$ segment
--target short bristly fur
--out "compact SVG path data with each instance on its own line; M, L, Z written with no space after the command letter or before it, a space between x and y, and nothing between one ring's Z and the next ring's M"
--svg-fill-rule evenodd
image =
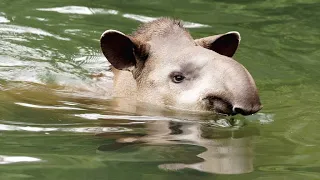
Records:
M189 33L183 26L183 25L182 21L168 18L159 18L159 19L140 25L139 27L131 36L135 38L145 42L149 41L154 37L164 37L168 35L168 34L177 33L173 31L179 31L186 35L187 37L188 35L191 41L193 39Z

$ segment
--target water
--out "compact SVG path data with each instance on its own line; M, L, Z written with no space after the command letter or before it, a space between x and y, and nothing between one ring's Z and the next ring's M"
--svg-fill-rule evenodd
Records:
M320 179L320 139L319 130L320 72L319 29L320 25L318 21L320 2L315 0L249 1L208 1L204 0L174 1L127 1L123 0L113 1L31 1L1 0L0 5L0 159L0 180L34 179L213 179ZM236 54L236 59L246 66L255 79L259 89L264 109L254 116L245 117L239 116L226 119L212 115L181 112L160 109L143 104L135 104L111 98L107 90L111 87L112 75L109 71L108 64L99 49L99 37L105 29L117 29L128 34L137 27L139 23L148 21L161 16L177 17L185 21L194 38L236 30L240 32L242 37L240 48Z

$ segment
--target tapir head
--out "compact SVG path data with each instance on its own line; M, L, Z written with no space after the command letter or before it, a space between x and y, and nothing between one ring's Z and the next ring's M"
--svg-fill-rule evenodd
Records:
M189 33L178 24L172 24L169 30L153 29L158 25L148 26L134 35L130 36L114 30L108 30L101 36L101 46L104 54L113 67L121 71L127 71L131 72L136 85L136 98L141 101L148 102L155 104L168 106L180 109L200 111L213 111L219 113L231 115L239 113L245 115L254 114L262 108L255 83L252 77L246 69L239 63L231 58L237 49L240 41L240 34L237 32L230 32L223 34L193 40ZM123 82L124 85L129 82Z

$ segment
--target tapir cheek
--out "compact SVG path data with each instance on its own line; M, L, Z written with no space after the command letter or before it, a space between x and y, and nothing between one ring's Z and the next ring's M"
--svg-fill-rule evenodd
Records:
M188 91L182 92L180 96L178 97L177 102L177 103L186 104L195 104L199 99L199 92L195 92L195 91L190 90Z
M202 99L203 89L199 88L195 88L193 89L192 89L180 92L178 96L176 96L175 100L175 104L176 106L180 106L182 108L195 110L198 109L200 110L202 106Z

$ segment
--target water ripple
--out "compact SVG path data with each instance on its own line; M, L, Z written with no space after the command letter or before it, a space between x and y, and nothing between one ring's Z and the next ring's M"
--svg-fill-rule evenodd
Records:
M0 155L0 164L9 164L23 162L37 162L41 161L41 159L32 157L22 156L8 156Z
M37 17L26 16L25 18L30 19L34 19L40 21L45 21L45 22L49 21L49 20L45 18L41 18Z
M39 8L36 10L41 11L49 11L56 12L64 14L79 14L84 15L101 14L111 14L115 15L119 13L118 12L117 10L106 10L99 8L90 8L82 6L64 6L64 7L46 8Z
M157 19L157 17L151 17L139 15L133 14L123 14L122 16L126 18L132 19L138 21L145 23L148 22L152 21ZM197 23L185 21L183 21L184 27L189 28L196 28L211 27L208 25Z
M34 34L40 36L46 36L53 37L59 40L71 40L68 38L66 38L55 35L41 29L29 27L26 27L14 25L7 25L3 24L1 25L0 26L0 34Z
M260 123L261 124L269 124L274 122L274 114L258 113L255 114L250 116L245 116L246 119L252 121L256 121L257 119Z
M195 122L194 120L183 117L176 117L178 118L159 116L141 116L121 115L105 115L94 113L86 113L82 114L76 114L73 116L79 117L90 120L106 119L109 120L119 120L140 121L170 121L188 123L193 123ZM208 120L201 120L197 119L196 121L197 123L201 124L205 124L209 126L215 127L226 128L238 128L242 126L243 126L243 124L241 120L236 120L238 119L232 120L235 122L230 124L230 120L227 118L219 118L219 119L212 120L214 119Z
M69 128L49 127L38 127L26 126L10 125L4 124L0 124L0 131L18 131L37 132L65 132L84 133L94 133L94 134L110 132L114 133L115 132L126 132L131 131L131 129L122 127L79 127Z
M39 50L25 46L20 45L9 42L4 41L0 40L0 52L5 52L7 56L3 58L3 59L8 58L11 60L7 62L9 62L13 59L15 58L12 58L18 56L20 57L34 59L43 60L47 60L51 59L49 57L52 53L52 52L44 50ZM37 62L33 62L30 64L35 63ZM3 56L1 57L0 55L1 60L2 58ZM1 36L1 31L0 34Z
M6 23L10 22L7 18L0 16L0 23Z
M104 115L92 113L88 113L86 114L75 114L76 117L80 117L86 119L92 120L105 119L119 119L124 120L141 121L147 121L164 120L169 120L180 121L182 120L171 118L151 116L135 116L117 115Z
M64 14L77 14L84 15L103 14L117 15L121 13L120 12L116 10L107 10L99 8L92 8L81 6L63 6L65 7L45 8L39 8L36 10L41 11L47 11L56 12ZM145 23L148 22L152 21L158 18L159 17L152 17L134 14L131 14L126 13L122 14L122 17L134 20ZM189 28L199 28L210 27L210 25L203 24L185 21L184 22L184 27Z
M65 110L85 110L85 109L73 107L63 106L49 106L37 105L25 103L17 102L14 103L21 106L28 107L42 109L50 109Z

